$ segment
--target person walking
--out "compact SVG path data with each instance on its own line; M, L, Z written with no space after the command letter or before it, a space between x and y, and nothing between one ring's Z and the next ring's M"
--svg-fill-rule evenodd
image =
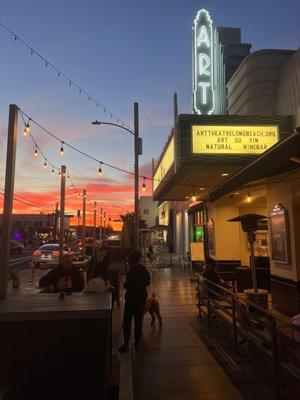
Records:
M128 259L129 268L125 278L124 288L126 289L125 298L125 303L123 317L123 328L124 344L119 349L120 352L127 352L129 348L129 344L131 329L131 324L133 318L135 326L134 330L135 348L138 348L140 337L142 332L142 328L145 304L148 296L147 291L147 286L149 286L151 281L149 272L140 262L141 256L138 251L134 251L129 254Z

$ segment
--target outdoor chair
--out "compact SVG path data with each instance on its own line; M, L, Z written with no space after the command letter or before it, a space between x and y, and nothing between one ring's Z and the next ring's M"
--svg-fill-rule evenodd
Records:
M158 256L155 261L151 262L149 259L150 262L148 268L149 272L151 276L151 278L153 281L155 277L158 277L158 280L160 280L160 271L161 261L159 256Z

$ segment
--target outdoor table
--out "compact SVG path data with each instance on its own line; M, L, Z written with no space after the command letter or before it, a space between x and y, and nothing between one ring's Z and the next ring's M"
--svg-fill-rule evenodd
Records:
M57 294L48 293L38 294L24 294L15 292L9 295L7 299L0 301L0 389L8 390L11 394L11 398L16 399L28 398L33 399L65 399L72 398L105 399L107 394L111 339L111 294L90 294L74 293L61 300Z

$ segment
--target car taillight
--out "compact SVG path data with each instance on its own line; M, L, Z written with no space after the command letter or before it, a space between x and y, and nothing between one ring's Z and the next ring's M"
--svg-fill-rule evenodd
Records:
M41 255L41 251L40 250L36 250L33 254L33 256L37 256Z
M59 251L53 251L52 255L53 253L53 256L59 256Z

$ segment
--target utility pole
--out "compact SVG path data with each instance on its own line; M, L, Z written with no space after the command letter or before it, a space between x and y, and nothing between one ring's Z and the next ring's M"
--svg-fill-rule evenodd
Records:
M103 208L101 208L100 211L100 241L102 241L102 236L103 232L102 228L103 224Z
M55 213L54 228L54 240L56 241L58 229L57 230L58 222L58 203L59 205L58 201L55 205L56 206L55 209Z
M64 238L65 218L65 198L66 178L66 166L62 165L61 168L61 189L60 210L60 221L59 242L59 254L60 262L62 261L63 253Z
M83 244L82 248L83 250L83 254L85 254L85 245L86 227L86 189L83 189L83 193L82 195L83 201L83 205L82 222L82 228Z
M13 206L14 183L15 175L16 148L17 142L18 112L18 107L12 103L9 107L8 135L7 144L6 166L5 179L5 185L3 209L2 228L2 240L0 248L0 298L3 299L7 297L7 285L9 269L10 244L11 236L11 221Z
M139 112L138 103L134 103L134 156L135 160L134 169L134 173L135 177L134 182L134 249L137 250L139 249L139 157L142 153L142 148L141 141L139 137Z
M94 246L95 248L96 240L96 215L97 207L97 203L98 202L94 201L94 219L93 223L94 225L93 236L94 242Z
M103 220L104 233L105 239L106 237L106 214L104 211Z
M79 236L79 231L80 217L80 210L81 209L77 210L77 236Z

